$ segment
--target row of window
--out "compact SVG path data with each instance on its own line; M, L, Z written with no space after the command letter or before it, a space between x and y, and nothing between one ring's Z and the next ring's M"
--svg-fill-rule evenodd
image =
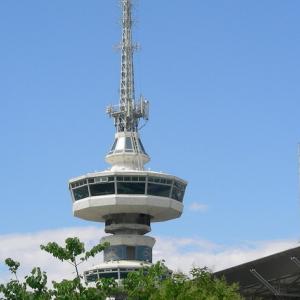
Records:
M153 176L120 176L116 175L118 176L101 176L93 177L86 179L82 179L77 181L73 183L71 183L71 187L74 188L82 186L87 184L88 183L92 184L94 183L98 183L115 182L113 181L122 182L147 182L145 181L152 182L162 184L166 184L171 185L173 181L173 180L169 179L169 178ZM174 184L178 187L180 188L180 186L185 184L175 180Z
M134 269L130 270L126 269L118 269L120 270L104 272L100 271L97 270L92 273L84 275L87 282L95 282L102 278L125 279L129 273L133 271L137 271L139 269Z
M175 180L173 185L154 183L148 182L146 186L146 182L115 182L108 182L89 184L83 186L72 188L74 199L75 201L83 199L92 196L99 196L115 194L148 195L164 197L172 198L178 201L182 202L183 200L186 185L176 181Z
M145 261L152 262L152 248L147 246L134 246L122 245L118 245L116 246L111 246L105 249L104 252L104 261L109 261L128 260Z
M146 155L146 152L140 139L139 138L137 139L134 137L120 137L116 139L115 140L109 153L110 154L114 153L129 152L134 152L136 151L142 153Z

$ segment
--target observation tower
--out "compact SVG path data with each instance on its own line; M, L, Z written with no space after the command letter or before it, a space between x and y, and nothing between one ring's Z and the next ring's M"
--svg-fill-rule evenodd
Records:
M121 279L127 276L128 272L136 270L152 263L152 249L155 243L155 238L145 235L151 231L151 222L162 222L180 217L183 210L183 199L187 182L173 175L145 170L144 165L149 162L150 158L143 146L139 133L139 124L141 119L148 120L149 102L144 98L136 99L134 85L134 71L133 54L137 47L132 41L132 0L121 0L122 12L122 40L120 44L121 57L120 99L118 105L107 107L107 113L114 121L116 132L113 144L105 159L112 167L108 170L84 175L70 180L69 185L73 202L73 210L74 216L85 220L105 223L105 232L109 235L101 239L101 243L108 242L109 246L104 251L104 262L85 272L86 282L93 282L100 278L110 278Z

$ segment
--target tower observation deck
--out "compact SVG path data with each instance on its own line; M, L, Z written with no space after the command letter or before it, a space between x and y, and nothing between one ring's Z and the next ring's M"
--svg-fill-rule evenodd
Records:
M102 238L101 242L108 242L109 246L104 251L104 262L85 272L85 277L88 282L92 282L104 277L111 277L119 280L125 277L129 272L140 268L143 265L152 264L152 249L155 243L155 238L145 235L151 231L151 222L159 222L174 219L181 216L183 209L183 200L187 182L173 175L145 170L144 165L150 161L150 157L145 150L139 134L139 124L141 119L148 120L149 108L149 102L142 97L137 100L135 99L133 54L137 47L132 40L132 0L121 0L122 8L122 40L120 44L121 55L120 97L119 105L107 107L107 113L114 121L116 132L113 144L105 159L112 167L108 170L84 175L70 180L69 187L73 202L73 210L74 216L86 220L105 223L105 232L111 235Z

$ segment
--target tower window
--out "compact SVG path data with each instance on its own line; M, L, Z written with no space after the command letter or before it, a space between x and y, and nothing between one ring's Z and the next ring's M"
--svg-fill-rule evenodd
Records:
M133 246L127 246L126 249L127 255L127 259L130 260L135 260L135 247Z
M125 137L119 137L117 140L116 146L115 148L115 152L118 153L123 152L125 147Z
M112 146L110 153L114 152L115 148L116 148L117 140L116 138Z
M86 275L86 281L89 282L94 282L98 280L98 274L96 273L97 274L92 274Z
M130 152L134 151L133 150L132 142L130 137L126 137L125 146L125 150Z
M109 183L105 183L95 184L90 185L91 196L99 196L104 195L115 194L115 187L113 182Z
M120 194L145 194L145 183L135 182L118 182L117 185L117 193Z
M172 198L181 202L183 201L183 199L185 191L186 186L183 184L177 181L174 181L174 185L172 191Z
M170 196L171 186L167 185L157 184L152 183L148 183L148 189L147 194L157 196L165 197L169 197Z
M142 153L146 154L146 152L140 139L138 139L140 147Z
M121 271L120 274L120 279L122 279L127 278L127 277L130 272L126 271Z
M88 186L81 186L83 187L73 189L73 193L75 201L83 199L87 197L89 197L89 195Z
M99 278L109 278L118 279L118 272L103 272L99 273Z

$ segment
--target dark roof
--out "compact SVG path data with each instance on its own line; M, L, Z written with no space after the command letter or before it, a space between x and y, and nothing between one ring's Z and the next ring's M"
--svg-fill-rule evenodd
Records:
M282 295L300 299L300 247L297 247L265 257L214 273L215 276L220 277L224 276L228 283L239 283L241 293L246 296L249 295L276 295L277 292Z

